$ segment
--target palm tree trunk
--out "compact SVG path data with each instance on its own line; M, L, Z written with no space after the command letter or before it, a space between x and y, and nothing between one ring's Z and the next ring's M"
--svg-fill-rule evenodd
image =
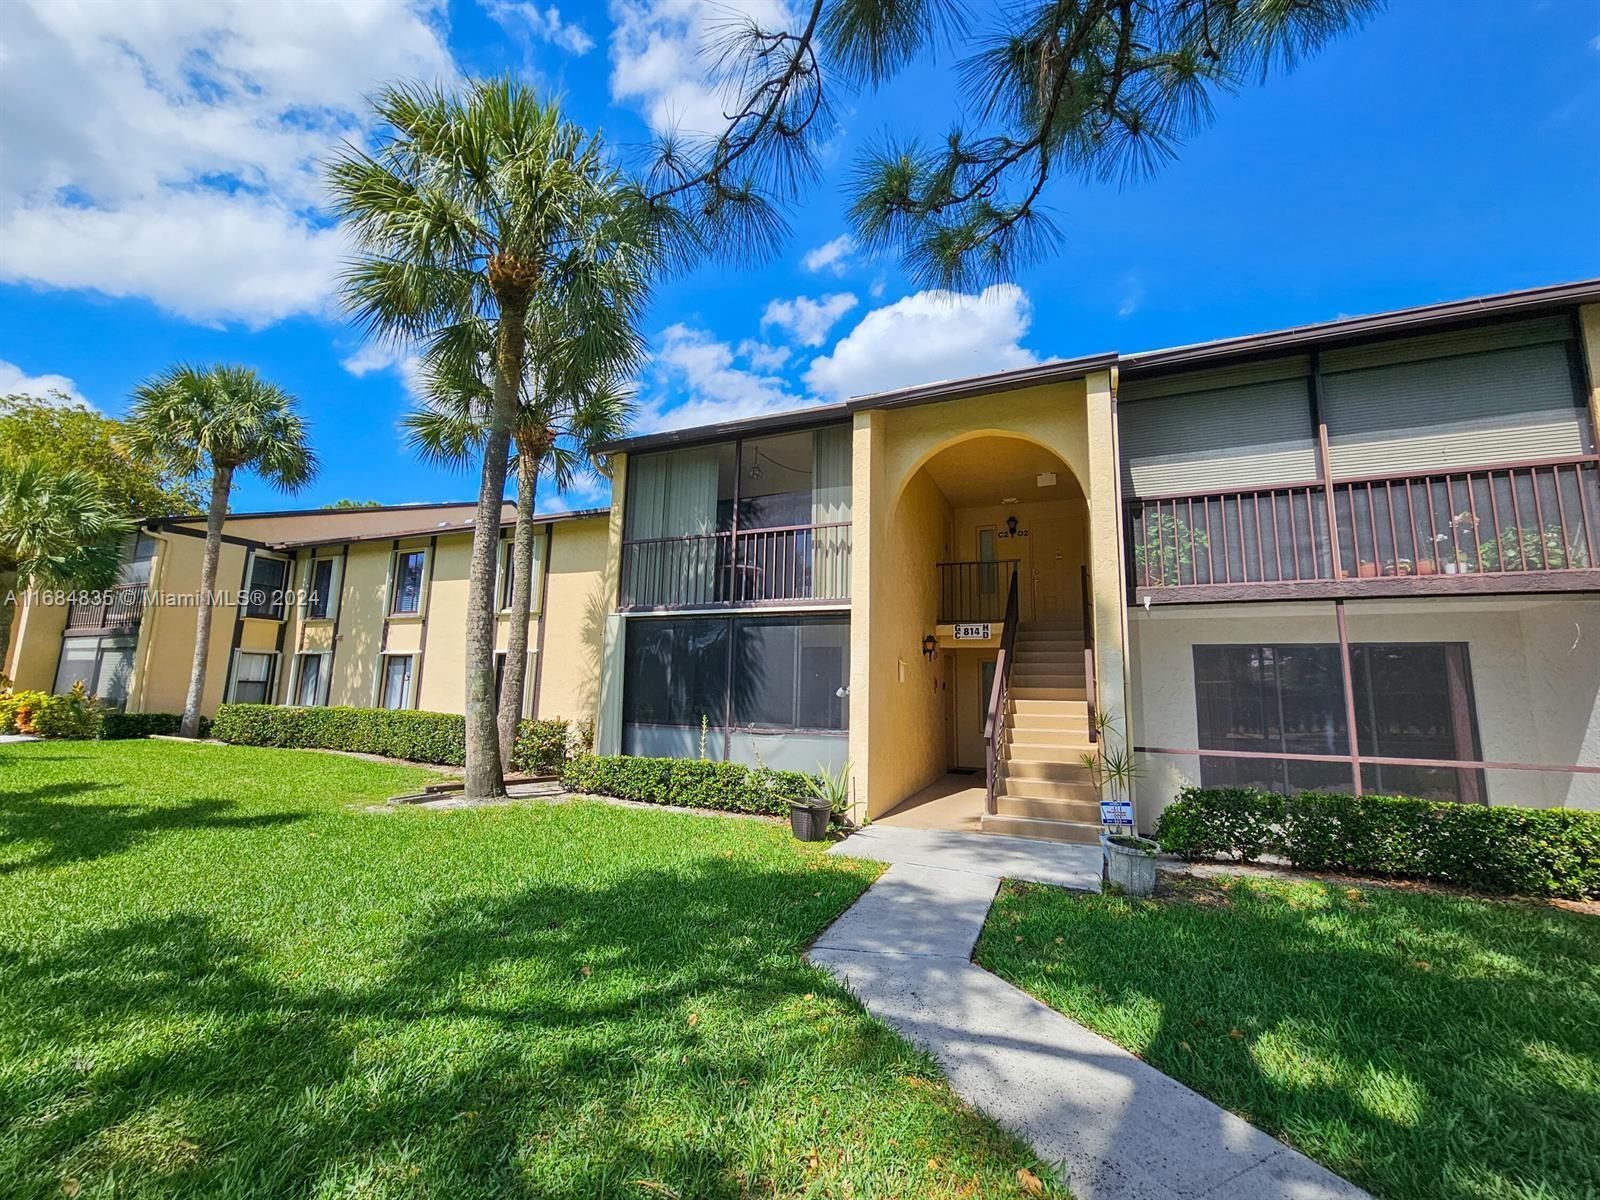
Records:
M466 659L465 796L474 800L505 795L499 742L493 666L496 628L495 579L508 456L525 350L527 298L501 297L497 324L493 398L488 421L469 573Z
M198 738L205 681L213 612L212 601L215 590L223 527L225 523L233 473L233 467L218 465L213 472L200 583L200 593L196 610L196 638L189 685L180 732L186 738Z
M533 520L540 463L534 448L526 445L519 439L517 465L518 494L513 556L512 594L506 665L502 686L498 722L500 751L504 765L511 766L518 725L522 716L528 645L528 629L531 610L533 557Z
M6 666L10 635L18 602L17 591L20 584L19 571L9 568L0 568L0 687L4 687L4 682L7 678Z

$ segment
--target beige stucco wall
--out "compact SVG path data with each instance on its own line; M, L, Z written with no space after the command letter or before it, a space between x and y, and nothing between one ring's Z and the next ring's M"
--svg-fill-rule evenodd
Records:
M16 604L5 662L0 663L0 674L10 678L19 689L48 691L53 687L60 654L62 633L65 627L68 605L24 599Z
M608 615L615 607L617 595L616 564L621 560L611 554L612 523L605 515L553 524L545 613L544 660L541 675L537 716L542 718L595 719L599 713L603 640Z
M1060 574L1067 601L1066 620L1082 623L1080 568L1088 563L1087 523L1087 500L1080 499L1019 503L1013 505L955 508L952 520L954 535L946 553L955 560L972 561L978 558L977 529L991 525L1000 531L996 558L1018 560L1020 619L1025 623L1035 617L1033 577L1036 571L1053 571ZM1065 536L1060 548L1064 560L1046 563L1040 556L1042 542L1035 536L1045 522L1059 522ZM1019 521L1017 538L1003 536L1006 518L1015 515Z
M1347 628L1351 642L1467 642L1481 751L1485 761L1600 767L1600 598L1556 597L1450 598L1353 602L1347 605ZM1195 748L1198 738L1192 647L1197 644L1330 643L1337 641L1332 602L1175 607L1133 612L1134 714L1138 745ZM1485 778L1491 803L1600 809L1600 777L1490 769ZM1198 758L1148 754L1139 758L1143 775L1135 791L1141 826L1147 828L1180 787L1201 780Z
M1578 309L1583 353L1587 377L1587 392L1593 429L1600 430L1600 304L1589 304Z
M371 706L375 699L377 661L383 637L388 578L392 551L390 541L350 545L346 560L329 693L329 705Z
M147 608L141 631L129 708L149 712L181 712L184 706L195 645L196 609L193 605L164 603ZM198 591L205 543L200 538L165 534L153 574L152 587L167 597L196 595ZM232 652L238 606L231 604L214 606L201 711L210 715L222 701ZM225 542L220 549L216 579L219 591L235 596L242 586L247 550L241 546Z

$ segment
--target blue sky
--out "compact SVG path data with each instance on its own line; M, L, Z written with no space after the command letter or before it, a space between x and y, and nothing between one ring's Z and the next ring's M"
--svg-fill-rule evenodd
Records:
M655 429L762 412L889 387L1103 350L1139 350L1600 274L1600 5L1584 0L1396 0L1385 14L1295 71L1219 101L1216 121L1154 179L1126 188L1058 181L1047 198L1064 235L1058 252L1010 285L971 297L918 294L891 260L870 260L846 243L839 184L862 142L886 131L941 133L956 116L951 55L907 72L881 93L839 96L825 177L805 198L782 252L757 268L709 265L661 287L645 328L656 353L639 380L640 427ZM331 297L340 246L323 210L316 161L339 136L361 136L361 95L399 75L447 78L511 70L563 98L570 117L631 148L669 118L692 125L714 106L697 51L713 13L686 0L541 5L504 0L215 5L194 1L164 6L11 4L0 45L0 391L62 388L113 414L140 380L174 362L243 361L301 397L324 465L319 480L292 503L319 504L346 497L396 503L470 496L475 478L417 464L395 430L410 401L405 362L362 345ZM284 499L248 478L235 491L236 510L284 506ZM603 488L591 483L541 508L604 502ZM976 2L975 28L993 24Z

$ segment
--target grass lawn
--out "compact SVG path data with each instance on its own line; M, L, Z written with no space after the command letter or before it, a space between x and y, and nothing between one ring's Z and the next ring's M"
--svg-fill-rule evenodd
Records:
M932 1068L799 957L804 945L870 883L876 868L798 844L779 825L583 804L369 814L364 805L423 781L425 772L306 752L131 742L0 745L0 1195L19 1196L613 1197L696 1200L766 1197L904 1198L1023 1195L1018 1169L1040 1170L1025 1147L959 1103Z
M977 949L982 964L1387 1200L1422 1197L1589 1198L1600 1196L1600 918L1539 906L1405 891L1235 876L1217 880L1183 880L1155 901L1076 895L1028 884L1005 887Z

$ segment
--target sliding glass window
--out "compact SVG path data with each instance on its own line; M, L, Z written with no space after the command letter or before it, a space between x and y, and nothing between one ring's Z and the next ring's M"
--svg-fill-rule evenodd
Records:
M1338 647L1330 644L1281 644L1277 645L1198 645L1193 648L1199 748L1263 754L1349 755L1349 743ZM1473 761L1479 758L1477 723L1466 645L1458 643L1355 644L1350 648L1358 743L1362 757ZM1349 792L1352 780L1348 763L1292 761L1266 758L1201 758L1201 781L1204 786L1250 786L1291 794L1307 790ZM1363 763L1363 790L1466 802L1482 801L1481 771L1453 768Z
M841 765L847 753L849 633L848 617L765 617L629 620L624 673L624 752L645 756L706 757L806 771Z

